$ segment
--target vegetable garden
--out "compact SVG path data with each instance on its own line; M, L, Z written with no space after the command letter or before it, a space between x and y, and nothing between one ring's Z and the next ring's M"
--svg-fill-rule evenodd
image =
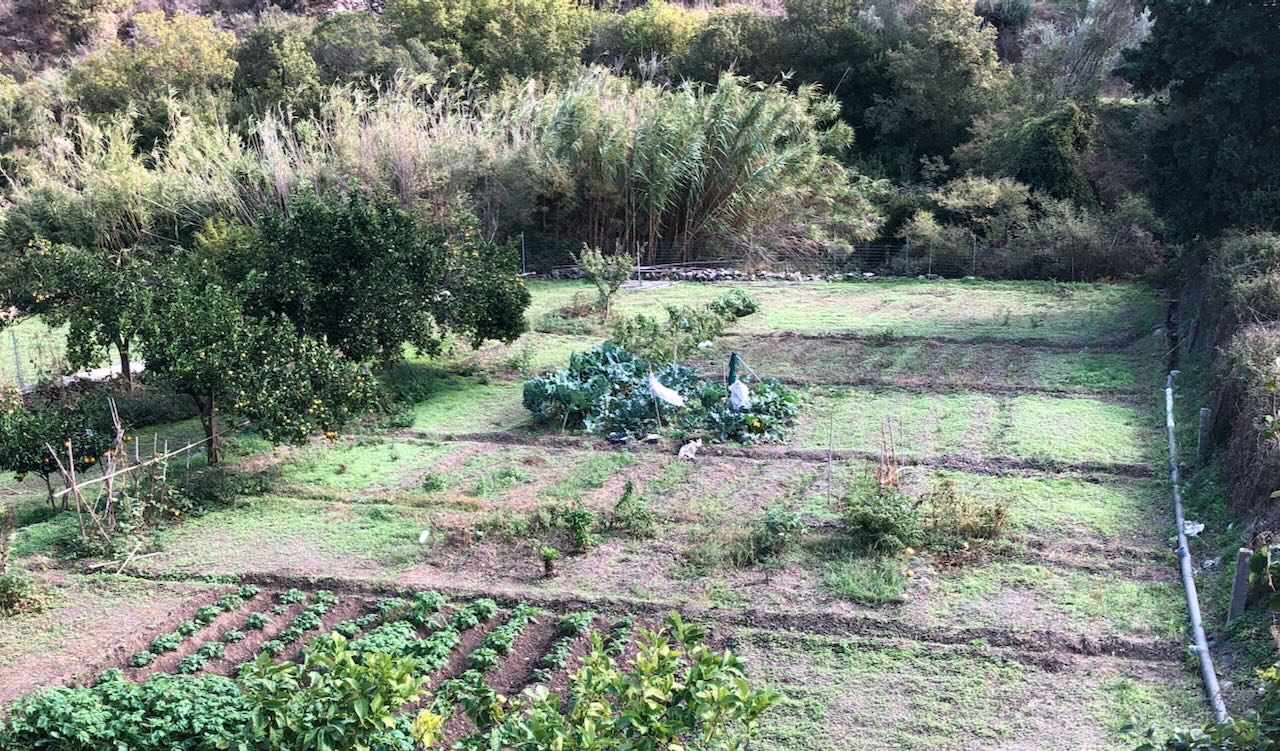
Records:
M275 449L247 433L229 438L222 468L170 466L175 481L203 500L198 510L139 532L141 552L120 577L77 574L75 515L49 511L31 477L11 487L19 517L12 554L54 588L48 608L18 617L15 638L0 637L0 674L38 648L50 651L37 679L0 685L0 695L23 722L81 721L102 706L150 707L167 691L207 691L229 738L251 726L286 740L305 710L288 699L308 662L328 675L348 663L406 681L378 749L504 746L523 749L582 730L568 698L576 691L618 702L667 644L687 670L713 670L730 685L739 670L751 689L729 694L732 735L763 749L1022 747L1134 748L1146 729L1198 724L1206 716L1196 681L1180 657L1186 614L1164 539L1169 528L1166 491L1154 471L1161 449L1153 392L1161 374L1158 299L1143 286L878 281L835 284L680 285L616 291L606 319L581 283L531 283L530 332L513 342L415 357L379 376L393 400L343 435ZM76 662L100 628L117 646ZM650 374L685 404L655 403ZM733 406L728 385L746 383L751 407ZM78 693L28 693L34 685L79 685ZM198 437L202 428L189 419L163 429ZM114 618L133 619L135 637L106 628ZM52 641L43 633L63 618L70 634ZM744 304L732 315L710 316L726 299ZM208 718L174 717L175 728ZM700 439L692 458L676 453Z

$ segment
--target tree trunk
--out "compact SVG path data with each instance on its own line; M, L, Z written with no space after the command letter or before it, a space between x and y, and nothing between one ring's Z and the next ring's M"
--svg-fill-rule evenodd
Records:
M127 389L131 391L135 390L136 386L131 369L130 352L130 346L128 341L120 341L116 344L119 356L121 379Z
M206 442L206 452L208 465L213 466L218 464L220 457L219 439L216 432L216 424L215 399L212 393L205 399L192 391L191 395L197 407L201 424L204 431Z

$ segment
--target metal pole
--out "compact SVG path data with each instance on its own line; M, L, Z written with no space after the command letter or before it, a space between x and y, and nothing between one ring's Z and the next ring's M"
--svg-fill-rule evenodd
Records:
M1171 481L1178 541L1177 553L1189 612L1190 627L1194 642L1194 649L1198 656L1205 689L1216 720L1219 724L1228 718L1203 627L1186 534L1178 467L1174 415L1173 374L1169 373L1165 386L1166 416L1166 428L1169 452L1169 469Z
M15 331L10 331L14 359L16 378L19 392L26 392L26 387L25 380L23 374L19 345Z

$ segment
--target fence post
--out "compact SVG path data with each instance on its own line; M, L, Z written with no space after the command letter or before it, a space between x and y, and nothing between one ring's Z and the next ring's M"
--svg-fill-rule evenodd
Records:
M10 332L13 351L15 370L19 393L27 391L22 367L19 344L15 332L11 330Z
M1227 618L1227 625L1243 614L1248 596L1250 567L1249 562L1253 554L1252 549L1240 548L1237 553L1234 575Z
M1209 407L1200 408L1197 444L1197 454L1198 460L1202 463L1206 460L1211 447L1212 415L1212 411Z

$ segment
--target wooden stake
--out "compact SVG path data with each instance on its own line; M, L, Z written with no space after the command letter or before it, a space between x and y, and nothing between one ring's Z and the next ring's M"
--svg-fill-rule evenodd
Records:
M1240 548L1237 552L1234 575L1227 618L1227 625L1243 614L1246 605L1249 592L1249 576L1250 572L1249 561L1255 551L1245 548Z

